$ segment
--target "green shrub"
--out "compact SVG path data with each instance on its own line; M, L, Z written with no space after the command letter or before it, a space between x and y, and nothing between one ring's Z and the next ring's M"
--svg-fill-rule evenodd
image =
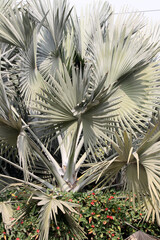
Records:
M79 223L84 229L88 239L124 239L136 231L140 230L155 236L160 237L160 231L157 225L149 221L148 223L144 221L145 212L140 209L137 203L135 210L133 209L132 202L127 196L123 197L121 192L110 191L106 193L101 192L79 193L62 193L62 199L79 204L81 206L77 210L80 215L75 215ZM7 191L3 197L3 201L9 199L12 201L14 212L14 216L13 220L19 216L19 220L14 224L11 230L7 234L1 219L0 228L0 239L17 240L38 239L40 231L38 224L38 216L39 208L34 202L31 204L26 204L26 199L29 197L30 193L23 190L12 192ZM65 219L59 211L57 218L57 225L53 222L51 223L50 230L50 235L49 239L52 240L56 239L69 240L76 239L70 230ZM23 214L23 208L26 212L26 215Z

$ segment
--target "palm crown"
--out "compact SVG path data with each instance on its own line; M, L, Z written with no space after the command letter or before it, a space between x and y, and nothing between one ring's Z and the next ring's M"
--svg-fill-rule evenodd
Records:
M148 164L146 159L150 159L150 155L154 156L154 167L158 165L159 157L157 147L159 143L158 138L149 140L150 133L136 152L133 151L128 134L132 135L133 141L147 129L147 124L159 106L158 96L159 84L159 64L156 57L159 50L159 27L145 25L140 14L120 15L115 19L111 6L107 2L99 3L93 7L78 19L76 12L71 8L66 0L43 1L39 0L28 0L27 4L15 6L12 1L1 1L0 16L1 71L0 90L0 128L1 160L24 172L24 181L31 185L33 178L50 189L54 189L53 176L62 191L78 191L93 180L99 179L103 176L110 181L127 163L127 181L129 188L139 193L143 187L143 198L145 194L153 203L158 202L157 191L159 191L159 174L155 171L151 171L153 164ZM88 170L89 176L85 174L79 179L79 170L86 161L104 160L105 155L108 155L113 146L119 155L110 156L106 161L97 163ZM1 173L0 178L2 187L11 182L19 180L12 176L8 177ZM51 179L46 181L35 173L40 171L44 176L51 173ZM152 183L148 182L147 186L143 184L149 173L152 178ZM100 171L105 165L105 171L101 175ZM158 217L158 204L155 209ZM105 154L99 154L102 148ZM149 170L145 173L146 165ZM120 140L124 135L124 142ZM154 150L150 147L154 144ZM130 175L130 171L135 174Z

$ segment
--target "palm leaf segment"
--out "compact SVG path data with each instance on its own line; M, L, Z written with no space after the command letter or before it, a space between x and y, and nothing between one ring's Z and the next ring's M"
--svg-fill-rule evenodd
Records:
M8 12L8 8L12 5L13 1L14 0L0 0L0 13L5 14Z
M140 143L136 144L132 142L132 137L128 135L125 131L122 140L117 134L117 144L114 142L112 142L113 147L118 155L109 160L105 161L101 163L98 163L91 168L91 169L87 171L86 177L92 176L91 181L96 181L98 175L98 180L102 177L104 177L101 183L103 182L107 183L115 177L122 168L125 169L126 175L126 182L128 190L133 193L133 203L135 202L135 198L138 197L139 203L141 197L146 207L147 211L147 217L148 219L152 213L152 219L154 220L156 215L158 224L160 224L159 206L160 200L159 198L160 194L160 179L159 175L160 167L160 143L159 139L160 135L160 126L158 122L154 127L150 129Z
M0 202L0 212L2 215L2 219L6 229L10 226L11 222L11 219L13 215L13 211L11 205L11 203L9 202Z

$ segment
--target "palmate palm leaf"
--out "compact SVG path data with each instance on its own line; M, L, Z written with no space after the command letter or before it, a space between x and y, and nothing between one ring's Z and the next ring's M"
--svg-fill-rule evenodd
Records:
M63 75L57 73L56 79L52 77L50 81L52 81L52 85L48 85L49 91L44 91L44 96L40 95L41 101L36 101L37 105L38 103L36 110L44 115L34 115L42 120L33 122L34 125L47 127L52 128L54 132L60 130L61 132L68 131L67 135L71 132L73 136L77 130L77 125L79 129L82 126L84 141L86 148L90 147L90 151L94 152L96 145L101 145L104 140L110 139L107 135L111 134L110 128L112 128L112 121L109 120L114 116L114 112L115 106L119 100L113 98L111 102L110 99L116 89L107 89L103 87L105 81L104 77L97 87L94 83L94 80L91 76L91 72L90 68L86 68L82 75L82 71L78 72L77 73L73 67L72 74L72 80L69 75L65 67Z
M1 41L17 47L17 55L16 53L17 60L14 65L10 71L13 79L15 75L15 70L18 77L17 81L19 84L18 88L20 89L21 95L25 102L26 106L30 105L31 98L35 100L35 92L40 92L40 89L44 87L43 83L44 81L37 69L37 62L36 58L37 52L37 35L42 23L40 23L36 28L35 22L30 19L28 13L22 8L19 10L16 6L13 11L10 6L9 11L9 15L5 16L1 13L0 16L1 24L0 25ZM42 22L45 20L42 18Z
M44 26L41 30L41 32L38 43L37 59L37 63L41 73L47 78L48 73L49 74L54 75L54 74L58 68L61 61L61 49L64 55L65 54L65 50L64 52L62 46L63 39L65 39L67 34L66 35L67 27L67 21L71 11L66 0L47 1L47 5L45 1L40 1L34 0L36 1L28 1L29 7L29 11L32 16L40 22L41 22L44 17L46 19L45 20L43 24Z
M116 126L119 127L119 134L121 129L128 130L134 134L133 128L141 132L141 127L145 127L144 122L148 122L154 107L155 100L157 96L156 91L159 87L159 66L151 61L159 50L160 48L158 37L160 32L158 27L154 38L151 39L146 32L149 27L142 28L141 19L139 15L132 15L124 18L122 15L114 22L111 16L109 23L104 31L97 26L97 30L90 44L91 55L90 59L93 63L95 67L95 74L97 77L97 82L104 74L108 73L106 80L106 86L116 83L119 87L113 96L120 97L120 101L118 109L115 111L117 116L113 119L117 122ZM132 16L134 21L130 22ZM133 22L135 26L131 26Z
M46 87L45 86L44 80L41 75L37 68L36 53L37 55L37 31L35 28L35 30L32 37L32 41L30 45L29 46L28 50L24 51L20 51L20 59L18 63L19 67L18 68L18 73L20 78L19 82L19 86L22 97L24 97L25 104L28 106L32 103L33 105L33 102L36 98L36 94L41 92L41 89Z
M77 223L73 216L73 214L77 214L77 213L74 208L76 207L80 207L77 204L63 201L58 199L56 195L55 196L51 193L52 194L46 194L42 192L38 191L36 191L33 196L32 198L36 200L39 200L38 205L39 206L41 206L40 215L39 214L40 222L40 226L41 230L40 239L43 240L48 239L50 223L51 220L54 220L57 226L57 223L56 216L59 212L59 211L66 217L69 224L73 233L76 234L77 239L85 239L84 231L82 229Z
M96 180L102 178L102 182L106 184L116 176L120 170L125 168L126 176L126 180L127 188L133 196L133 204L137 196L139 203L141 198L144 203L147 210L147 218L153 213L153 220L156 217L158 224L160 224L160 215L159 206L160 198L159 200L160 188L160 177L159 173L160 169L160 146L159 137L160 139L159 122L155 126L148 130L145 136L140 143L135 145L132 141L132 137L128 136L127 132L125 132L122 140L117 134L117 144L114 142L112 142L113 148L115 149L117 156L116 156L110 160L107 160L102 163L98 163L92 166L90 170L88 170L85 177L89 176L88 179L90 178L91 181Z
M72 13L71 15L73 28L74 30L75 40L76 52L81 59L86 59L86 58L88 54L88 48L91 41L92 41L97 30L97 23L102 27L108 20L112 13L112 11L111 7L108 2L104 1L93 1L93 3L89 5L85 12L81 12L80 20L78 17L76 12L74 11L73 15Z
M17 7L14 8L14 10L10 7L9 6L8 13L5 17L5 15L1 13L0 16L0 39L1 41L12 45L22 49L27 49L29 44L30 44L35 26L34 22L33 22L30 20L28 15L23 12L23 8L20 10L22 11L21 14Z

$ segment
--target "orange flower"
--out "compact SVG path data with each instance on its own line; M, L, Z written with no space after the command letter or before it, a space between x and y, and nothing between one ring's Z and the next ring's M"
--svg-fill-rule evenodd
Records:
M89 217L89 225L91 223L92 219L92 217Z
M106 225L107 223L107 221L103 221L103 225Z

